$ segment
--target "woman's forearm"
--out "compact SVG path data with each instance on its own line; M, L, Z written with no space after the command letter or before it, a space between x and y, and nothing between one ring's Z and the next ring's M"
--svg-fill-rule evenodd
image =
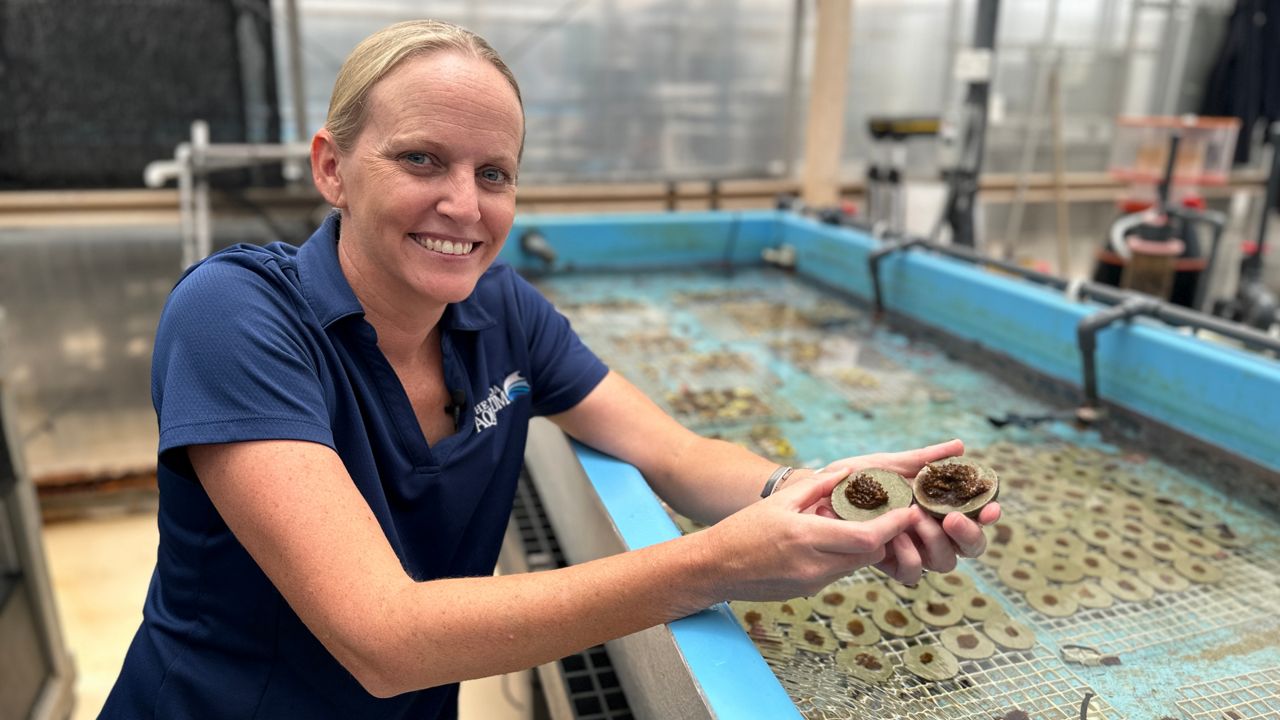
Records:
M649 483L676 511L699 522L711 524L758 500L765 483L779 465L731 442L694 436L678 452L670 455L668 461L653 469L642 468ZM786 482L799 478L794 473ZM797 469L801 476L808 472Z
M373 623L366 644L362 683L374 694L388 696L415 689L518 670L542 664L595 645L697 612L725 598L718 584L723 575L705 538L688 537L554 571L494 577L447 579L403 586L387 603L387 612Z

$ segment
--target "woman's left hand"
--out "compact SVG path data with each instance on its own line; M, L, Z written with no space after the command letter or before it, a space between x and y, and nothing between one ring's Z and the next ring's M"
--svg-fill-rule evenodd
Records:
M939 522L918 506L911 509L915 515L907 531L899 535L886 546L886 557L875 566L903 584L916 584L924 570L946 572L955 569L957 557L977 557L986 549L986 540L981 527L998 522L1001 512L999 504L993 502L983 508L976 521L958 513L951 513ZM963 454L964 444L958 439L908 451L872 454L841 459L830 463L825 470L838 470L844 474L871 468L881 468L895 472L910 480L928 463ZM806 511L829 517L836 517L827 498L809 507Z
M981 527L999 521L1001 513L998 503L993 502L983 507L976 521L960 513L950 513L941 522L916 505L911 508L915 515L907 530L886 546L886 556L875 566L903 584L915 585L925 571L949 572L956 567L958 557L978 557L986 550L986 539Z

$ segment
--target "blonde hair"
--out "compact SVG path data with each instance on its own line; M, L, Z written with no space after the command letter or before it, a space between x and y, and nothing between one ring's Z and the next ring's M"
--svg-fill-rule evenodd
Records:
M345 61L336 78L325 124L340 149L349 151L366 121L367 97L373 86L405 59L442 51L460 52L488 62L502 74L514 91L523 113L523 104L519 87L514 75L497 53L483 38L460 26L437 20L414 20L393 24L367 37L355 47Z

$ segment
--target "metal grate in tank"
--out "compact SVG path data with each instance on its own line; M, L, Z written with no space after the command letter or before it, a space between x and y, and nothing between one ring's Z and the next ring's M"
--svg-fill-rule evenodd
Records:
M1240 720L1256 718L1271 718L1280 716L1280 666L1243 675L1208 681L1179 688L1179 694L1184 698L1177 701L1178 709L1190 720Z
M1001 586L993 567L975 567L983 577L1002 590L1003 596L1040 630L1051 634L1063 644L1083 645L1108 654L1118 654L1181 641L1218 631L1247 625L1259 629L1280 627L1280 558L1272 553L1237 549L1217 566L1223 570L1223 580L1213 585L1193 585L1180 593L1158 593L1149 600L1141 602L1116 601L1109 609L1083 609L1065 618L1049 618L1029 606L1023 594Z
M598 647L564 658L560 662L577 720L632 720L632 715L628 703L609 658L603 647Z
M530 571L534 571L564 567L567 563L540 498L535 489L526 471L522 469L517 484L516 492L513 502L512 517L515 521L524 547L526 558Z
M1119 600L1106 609L1081 609L1068 617L1052 618L1030 607L1024 593L1005 587L993 566L972 566L1038 629L1066 645L1081 645L1108 654L1128 653L1151 647L1181 642L1223 630L1243 627L1272 629L1280 625L1280 554L1271 539L1259 538L1255 546L1225 549L1211 561L1224 575L1214 584L1191 584L1187 589L1173 593L1157 591L1150 600L1134 602ZM1030 453L1007 446L994 446L981 452L1009 461L1012 456L1039 468L1054 453L1072 453L1073 469L1081 471L1074 481L1083 488L1099 487L1097 471L1103 464L1117 462L1117 458L1101 453L1049 447ZM1124 464L1124 470L1136 476L1151 489L1181 498L1192 506L1206 508L1237 525L1235 515L1209 499L1195 486L1155 474L1142 464ZM1015 490L1002 494L1000 501L1009 517L1019 517L1040 509L1030 501L1026 492ZM1080 510L1060 505L1053 510L1074 521ZM1023 468L1006 473L1012 477L1035 477ZM1124 494L1122 500L1147 503L1147 499ZM1045 534L1031 531L1031 539L1042 540ZM1170 568L1167 561L1157 561L1157 567Z
M786 659L767 658L779 679L806 720L848 720L871 717L906 717L930 720L989 720L1019 709L1034 717L1077 717L1086 694L1091 695L1088 716L1093 720L1118 720L1122 716L1041 644L1028 651L1002 651L982 660L960 660L960 673L951 680L936 682L921 681L901 667L907 648L923 644L941 645L940 631L928 627L910 639L887 638L874 646L899 665L894 674L883 685L871 685L850 677L831 655L800 651ZM965 622L960 626L981 627Z
M1100 648L1112 653L1126 652L1187 639L1222 629L1248 625L1256 629L1277 626L1277 615L1280 611L1280 592L1277 588L1277 571L1269 572L1258 564L1263 558L1248 560L1235 555L1219 564L1224 573L1223 579L1215 585L1194 585L1183 592L1169 595L1159 595L1144 603L1120 603L1112 608L1132 608L1109 616L1106 610L1079 614L1071 618L1072 628L1055 628L1055 633L1071 638L1070 642ZM1267 563L1273 566L1278 564L1274 557ZM1032 613L1037 621L1043 616Z
M606 649L601 645L560 659L559 663L564 682L564 689L575 720L632 720L633 716ZM530 571L546 570L566 566L566 561L540 497L526 471L522 470L517 486L513 506L512 517L519 531Z
M870 717L906 717L930 720L988 720L1016 710L1027 712L1030 717L1075 717L1090 689L1041 648L1037 651L998 655L982 661L961 661L961 676L955 681L926 684L898 675L891 685L869 688L849 679L847 688L835 688L804 682L805 675L816 679L820 673L828 678L840 672L829 657L800 656L778 675L806 720L846 720ZM1089 717L1093 720L1103 718L1114 720L1120 717L1106 702L1095 696L1089 700Z

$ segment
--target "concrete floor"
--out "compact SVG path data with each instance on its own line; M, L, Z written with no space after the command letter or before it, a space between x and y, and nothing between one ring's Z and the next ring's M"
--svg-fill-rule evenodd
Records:
M155 512L105 515L53 523L44 527L44 538L54 593L67 642L76 666L76 706L71 720L89 720L96 718L118 674L125 652L138 626L149 580L154 566L158 536ZM527 672L463 683L460 720L524 720L530 717L531 694Z

